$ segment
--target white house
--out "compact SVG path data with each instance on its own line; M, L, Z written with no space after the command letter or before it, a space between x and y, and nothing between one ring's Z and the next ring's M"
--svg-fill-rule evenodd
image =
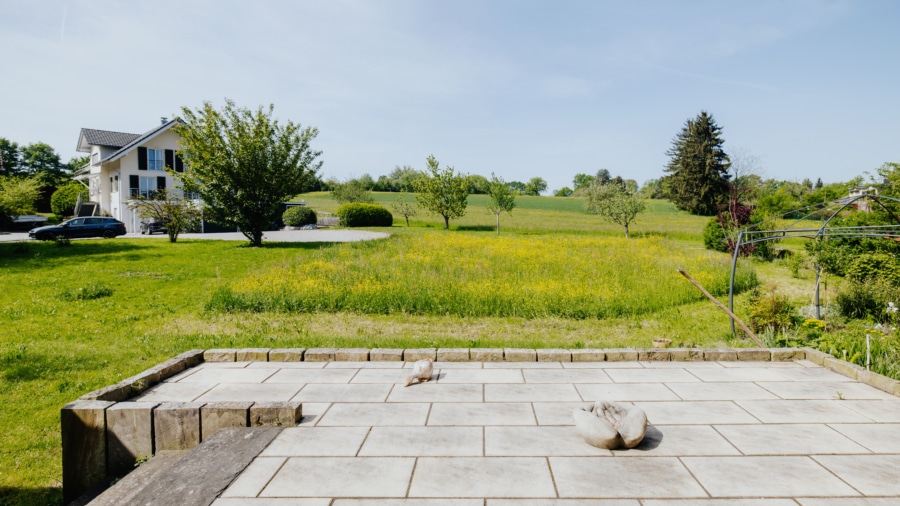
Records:
M170 166L176 172L184 172L184 164L177 154L180 138L173 128L177 124L177 120L164 121L159 126L143 134L134 134L83 128L79 136L77 151L90 153L90 163L79 170L74 178L86 183L90 190L90 200L97 203L100 209L94 214L108 214L125 223L129 232L139 232L140 219L127 203L136 196L152 197L155 191L176 188L178 182L163 169Z

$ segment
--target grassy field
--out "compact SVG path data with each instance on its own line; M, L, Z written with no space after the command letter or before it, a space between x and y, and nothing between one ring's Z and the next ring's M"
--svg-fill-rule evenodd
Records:
M708 346L749 346L750 342L731 339L727 318L674 272L681 265L721 295L728 257L704 251L699 237L706 220L678 212L667 202L654 202L635 225L632 240L621 238L622 230L582 211L580 198L520 198L512 216L502 216L504 230L498 238L491 228L494 218L476 195L465 218L452 221L452 231L440 230L440 218L418 215L409 229L396 220L389 239L356 245L282 243L253 249L235 242L186 240L171 245L165 238L73 241L67 248L50 243L0 243L0 403L0 504L51 504L60 502L59 408L86 392L116 382L188 349L222 347L485 347L646 347L653 338L664 336L678 344ZM267 300L275 305L225 311L216 302L225 289L237 301ZM301 196L317 211L333 211L337 206L322 193ZM767 265L762 282L789 278L785 267ZM277 304L309 286L317 287L308 298L294 296L295 306ZM748 263L742 268L744 283L751 283L755 266ZM263 287L278 280L280 293L268 298ZM448 301L437 296L442 292L465 294ZM390 201L395 195L378 195L377 200Z

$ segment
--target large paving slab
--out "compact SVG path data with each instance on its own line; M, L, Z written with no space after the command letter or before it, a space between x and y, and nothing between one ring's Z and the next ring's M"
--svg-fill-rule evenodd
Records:
M298 426L284 428L250 460L245 452L243 470L217 494L215 506L414 506L691 506L882 506L900 504L900 399L809 362L436 362L433 381L403 387L411 362L250 362L208 363L185 371L148 390L139 399L157 402L302 401L304 414ZM575 428L571 411L599 400L611 400L643 408L651 424L642 443L632 450L601 450L585 443Z

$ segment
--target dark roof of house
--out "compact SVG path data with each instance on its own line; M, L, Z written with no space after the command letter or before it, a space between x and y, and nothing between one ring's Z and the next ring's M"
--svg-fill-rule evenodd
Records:
M137 135L127 143L122 146L115 152L105 157L102 161L112 161L119 158L138 145L179 123L179 119L172 119L141 135Z
M102 130L83 128L82 133L84 140L87 144L115 148L121 148L142 135L128 133L108 131Z

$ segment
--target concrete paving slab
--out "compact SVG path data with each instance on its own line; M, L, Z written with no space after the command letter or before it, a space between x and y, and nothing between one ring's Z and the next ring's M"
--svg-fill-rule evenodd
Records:
M759 382L778 381L786 381L788 378L780 373L780 370L776 370L772 368L749 367L743 368L734 368L722 367L724 368L708 369L700 368L692 369L691 373L695 376L706 382L724 382L747 381Z
M550 457L549 460L560 497L609 498L667 498L692 497L705 498L709 496L676 457L641 457L625 459L602 457Z
M289 457L312 456L356 456L369 432L368 427L293 427L284 429L280 435L261 453L261 457L273 457L280 456Z
M863 423L872 421L872 418L862 415L852 409L849 403L854 401L826 400L737 400L736 403L764 423ZM880 403L885 401L867 401L871 402Z
M526 383L612 383L611 378L605 373L603 369L565 369L561 370L529 370L523 371Z
M302 403L302 416L300 425L315 425L321 417L330 407L332 403Z
M430 404L423 403L334 403L315 426L331 426L425 426Z
M357 373L358 369L281 369L269 377L265 383L289 383L298 384L307 383L324 384L328 383L333 384L345 384L350 382Z
M683 457L681 460L712 497L757 497L761 494L770 497L859 496L858 492L809 457L743 456L739 457Z
M256 458L248 465L237 479L231 483L225 491L219 496L225 498L233 498L238 497L249 498L253 498L257 496L276 473L283 465L287 459L283 457L269 458L261 456Z
M524 506L640 506L640 502L636 500L620 499L486 499L486 506L515 506L519 505Z
M261 383L274 374L274 370L257 368L253 369L249 368L234 369L215 368L201 370L180 380L178 383Z
M556 426L510 427L484 427L484 455L489 456L612 456L609 450L597 448L585 443L580 433L573 426Z
M138 401L167 402L189 402L196 399L214 387L216 384L190 383L161 383L131 400Z
M479 499L424 499L420 498L412 499L388 498L380 499L335 499L333 506L483 506L483 500Z
M362 369L352 378L351 383L372 383L395 384L404 384L406 379L411 371L406 369L398 368L386 368L384 369ZM391 362L377 362L383 364L391 364Z
M715 383L674 383L666 384L667 387L683 400L696 401L750 399L760 400L767 399L778 399L778 396L758 385L748 382L717 382Z
M787 382L769 382L759 385L783 399L869 399L888 400L895 399L892 395L865 384L850 382L796 382L791 381Z
M437 382L443 384L460 383L471 384L506 383L524 383L525 381L521 370L509 369L493 369L489 370L481 369L457 369L453 370L443 370Z
M438 361L434 361L433 365L435 369L483 369L483 363L479 362L456 362ZM408 361L404 363L404 368L409 369L414 366L415 361Z
M813 367L797 368L791 368L779 369L778 373L791 381L809 381L822 382L826 381L849 382L855 381L848 377L813 364Z
M657 383L624 383L620 384L575 384L576 388L583 400L593 402L599 400L624 401L673 401L680 400L679 396L665 384Z
M331 498L220 498L212 503L212 506L329 506L333 503Z
M846 436L857 443L865 447L873 453L895 453L900 454L900 424L831 424L830 427Z
M531 403L502 402L504 403L433 403L427 423L430 426L525 426L537 424L535 415Z
M840 401L842 406L845 406L866 417L877 422L886 423L900 423L900 398L895 398L891 400L852 400Z
M485 402L525 402L578 401L582 400L574 386L570 384L493 384L484 386Z
M161 382L166 383L173 383L185 378L202 370L196 367L192 367L185 370L181 372L167 378L161 380Z
M897 497L889 498L798 498L796 501L802 506L896 506L898 501Z
M565 369L632 369L640 366L633 362L565 362L561 363L556 363ZM554 364L549 362L543 364Z
M325 366L326 369L402 369L405 363L401 361L367 361L363 362L359 361L337 361L335 362L328 362Z
M635 405L643 409L647 415L649 422L655 425L721 424L739 424L760 423L757 419L733 402L723 401L680 401L674 402L664 401L662 402L635 402Z
M684 369L686 366L684 361L643 361L641 362L621 362L624 364L628 364L627 368L633 368L635 364L647 369ZM725 362L705 361L691 361L689 366L691 370L701 369L699 368L721 369Z
M330 362L315 362L293 361L273 361L269 362L254 362L245 367L249 369L254 368L277 369L323 369Z
M646 368L634 369L611 369L606 372L612 379L615 383L663 383L686 382L698 382L702 380L687 371L683 367L685 363L681 363L683 368L662 369L650 369Z
M900 467L900 455L842 455L838 456L816 456L812 458L859 491L868 496L900 496L900 482L897 478L897 471ZM807 494L810 496L831 494Z
M571 363L549 362L486 362L482 364L484 369L561 369L565 365Z
M300 389L301 385L289 384L254 384L233 383L229 384L218 384L195 400L199 402L226 401L288 401L297 394Z
M587 408L593 404L589 402L580 401L578 402L536 402L532 404L539 425L569 425L574 426L573 410L577 408Z
M483 431L482 427L373 427L359 452L359 456L439 457L483 456L484 452Z
M409 491L409 497L477 497L481 498L496 497L512 498L523 497L557 497L546 458L528 457L464 457L460 458L419 458Z
M306 384L292 400L302 402L383 402L391 391L392 385L388 384Z
M380 457L354 458L332 457L315 457L311 458L292 458L287 461L260 494L261 497L405 497L415 462L414 458Z
M408 387L398 386L393 388L388 398L388 403L423 402L450 402L454 403L465 402L480 402L484 401L483 384L439 384L432 382L425 383L415 384Z
M644 438L638 446L631 449L613 450L613 454L617 457L662 456L703 456L726 455L740 455L739 451L733 445L714 429L707 425L669 425L659 426L649 425Z
M796 506L796 502L791 499L758 499L742 498L740 499L697 499L679 500L675 499L647 500L642 501L643 506Z
M231 361L205 361L196 366L196 368L201 370L208 369L238 369L247 368L249 364L258 362L253 362L243 361L239 362ZM236 352L236 350L231 350L231 352Z
M715 426L716 430L743 453L747 455L763 455L866 454L870 451L835 430L821 424L756 424L754 425L725 425Z
M717 363L723 367L728 368L761 368L772 369L793 368L802 368L804 366L796 361L722 361Z

